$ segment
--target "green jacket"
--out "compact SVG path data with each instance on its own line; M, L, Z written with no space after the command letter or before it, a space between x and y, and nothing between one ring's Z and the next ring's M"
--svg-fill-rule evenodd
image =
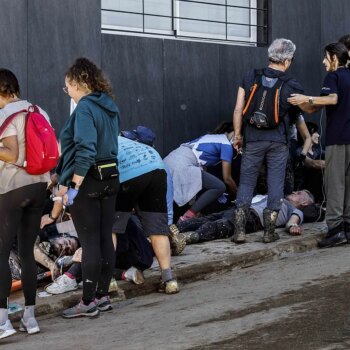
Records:
M60 184L67 186L72 179L73 173L84 177L92 165L101 160L116 159L118 150L119 119L119 110L112 98L105 93L95 92L81 98L76 108L63 127L60 134L61 152L61 158L55 172L60 175Z

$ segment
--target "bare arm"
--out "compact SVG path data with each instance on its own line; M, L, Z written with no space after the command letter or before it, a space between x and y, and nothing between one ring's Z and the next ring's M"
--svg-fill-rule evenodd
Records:
M299 226L300 220L299 216L294 214L292 214L290 218L285 227L286 231L291 235L300 235L302 232L302 228L303 227Z
M19 153L18 143L17 136L10 136L2 139L3 147L0 147L0 160L10 163L16 163L18 159Z
M300 133L300 134L304 141L302 150L301 154L306 155L312 145L312 141L311 136L307 128L305 121L299 121L297 124L297 128Z
M53 260L42 251L39 246L39 242L38 239L35 243L34 248L34 255L35 261L50 270L52 279L53 280L58 277L60 272L58 267Z
M234 146L234 148L238 151L242 148L243 142L242 132L243 118L243 113L245 102L245 92L243 88L239 87L237 95L236 103L233 115L234 135L235 135Z
M232 177L231 172L231 163L230 163L226 161L222 161L222 171L223 179L229 190L230 194L235 195L237 191L237 186L235 182Z
M325 160L322 160L318 159L314 160L308 157L306 157L305 160L305 166L308 168L314 169L321 170L325 168Z
M338 102L338 95L334 93L326 96L318 96L312 97L312 101L314 101L310 105L309 100L312 96L308 96L300 94L291 94L291 98L288 98L288 102L292 104L292 105L296 105L305 112L308 113L312 113L317 111L321 108L326 105L336 105Z

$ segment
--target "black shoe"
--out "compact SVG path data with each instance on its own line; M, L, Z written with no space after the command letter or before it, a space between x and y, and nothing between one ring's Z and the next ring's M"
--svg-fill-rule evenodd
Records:
M322 240L318 242L318 247L321 248L325 248L332 247L343 244L348 242L347 237L344 231L341 231L331 236L326 237Z
M345 232L344 227L343 223L331 229L329 229L325 237L325 238L329 238L339 233L340 232Z

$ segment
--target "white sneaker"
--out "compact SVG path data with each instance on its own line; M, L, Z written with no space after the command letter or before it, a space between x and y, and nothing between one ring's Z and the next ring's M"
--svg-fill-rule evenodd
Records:
M127 270L126 270L124 275L126 281L131 281L138 285L144 283L144 277L141 271L132 266Z
M48 285L45 289L47 293L58 295L56 294L61 294L66 292L71 291L78 289L78 286L76 280L74 279L69 278L67 275L63 274L63 275L59 276L54 282Z
M30 317L27 321L24 321L23 317L20 322L20 325L19 330L22 332L28 332L28 334L35 334L40 332L40 329L36 320L34 317Z
M0 325L0 339L5 338L12 335L16 333L16 331L13 327L10 321L11 320L7 320L3 325Z

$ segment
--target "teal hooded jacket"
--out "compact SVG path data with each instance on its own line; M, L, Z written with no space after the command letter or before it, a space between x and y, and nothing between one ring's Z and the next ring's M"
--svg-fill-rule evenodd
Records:
M74 174L81 176L85 176L90 168L98 161L113 159L117 159L119 126L120 121L119 110L112 98L105 93L95 92L81 98L76 108L64 125L60 134L61 153L61 157L55 172L59 175L59 183L67 187Z

